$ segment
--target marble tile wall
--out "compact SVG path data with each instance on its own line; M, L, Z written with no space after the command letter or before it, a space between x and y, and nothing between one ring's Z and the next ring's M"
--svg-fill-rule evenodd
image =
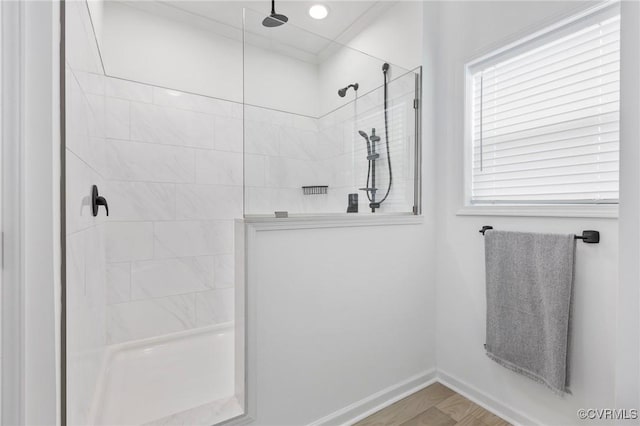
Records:
M358 98L357 104L353 102L319 118L306 117L253 106L245 106L245 210L247 214L271 215L275 211L287 211L291 214L311 214L342 213L346 211L348 193L360 193L360 213L368 212L366 194L358 189L365 186L367 173L366 144L357 131L362 130L370 134L372 128L376 128L379 136L384 137L383 92L381 88ZM413 74L408 74L389 83L389 139L392 158L393 188L380 212L411 212L413 205L413 177L414 130L415 120L413 106L415 94L415 79ZM378 149L381 155L378 165L377 186L384 196L388 180L386 154L383 137ZM329 185L328 195L303 195L301 185Z
M303 196L301 186L312 185L328 185L332 174L319 160L323 155L327 155L335 148L326 140L321 138L318 129L318 120L314 118L247 105L244 110L245 130L245 210L247 214L271 214L275 211L285 210L291 213L326 212L326 197L322 196L313 197Z
M69 424L88 424L106 351L106 299L105 222L104 211L97 217L92 217L90 205L91 186L95 184L102 190L105 185L104 174L104 147L106 123L105 109L104 82L95 45L91 45L87 10L78 2L71 2L66 9L67 33L72 36L68 43L65 72L66 114L66 249L67 367L67 409Z
M380 157L376 164L376 186L378 190L377 201L384 197L388 187L389 177L385 134L383 102L383 90L380 88L359 97L357 103L353 103L319 118L319 126L322 137L333 140L335 145L342 147L342 152L322 160L332 171L332 177L330 193L330 206L344 212L346 208L348 193L359 193L359 213L369 213L368 202L365 192L357 190L366 186L368 169L366 140L358 134L359 129L371 136L373 127L381 139L376 145L376 150ZM413 102L415 95L415 78L413 74L408 74L388 83L388 129L393 179L391 189L387 198L378 211L383 213L398 212L404 213L411 212L414 204L415 113Z
M105 196L109 199L111 211L106 227L107 343L111 344L150 337L233 320L234 295L233 220L243 216L243 141L242 108L239 104L113 78L105 78L106 117L104 151Z

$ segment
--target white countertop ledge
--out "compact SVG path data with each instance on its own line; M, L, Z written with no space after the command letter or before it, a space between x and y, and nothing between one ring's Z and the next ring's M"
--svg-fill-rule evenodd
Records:
M348 214L325 215L295 215L285 218L275 218L274 216L256 215L248 215L243 219L239 219L243 222L254 229L259 231L280 230L353 227L370 226L411 225L420 224L424 223L424 217L420 215L396 213L380 214Z

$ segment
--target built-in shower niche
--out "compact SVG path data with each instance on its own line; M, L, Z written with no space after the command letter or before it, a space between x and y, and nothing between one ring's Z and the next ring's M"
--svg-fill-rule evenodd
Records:
M286 211L289 215L346 214L350 194L358 194L358 214L370 214L372 193L360 188L373 187L373 168L375 172L376 201L384 200L375 213L413 213L418 211L419 199L416 195L416 151L419 138L418 114L420 83L420 69L410 70L389 63L386 79L387 113L385 130L385 76L383 70L385 61L312 33L291 23L273 29L262 26L264 15L245 8L244 17L244 154L245 216L274 216L275 211ZM327 186L326 190L309 191L302 188L311 186ZM389 156L391 165L392 181L389 187Z

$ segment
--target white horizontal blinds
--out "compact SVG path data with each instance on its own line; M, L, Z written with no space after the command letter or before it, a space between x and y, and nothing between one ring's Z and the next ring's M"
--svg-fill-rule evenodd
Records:
M472 203L562 202L582 202L595 203L618 202L619 140L620 18L618 14L583 26L536 47L480 69L472 69Z

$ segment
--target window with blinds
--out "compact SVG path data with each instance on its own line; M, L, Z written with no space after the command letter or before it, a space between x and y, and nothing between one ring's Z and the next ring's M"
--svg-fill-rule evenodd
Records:
M611 7L565 25L469 67L469 86L471 157L471 204L491 204L618 203L619 147L620 9Z

